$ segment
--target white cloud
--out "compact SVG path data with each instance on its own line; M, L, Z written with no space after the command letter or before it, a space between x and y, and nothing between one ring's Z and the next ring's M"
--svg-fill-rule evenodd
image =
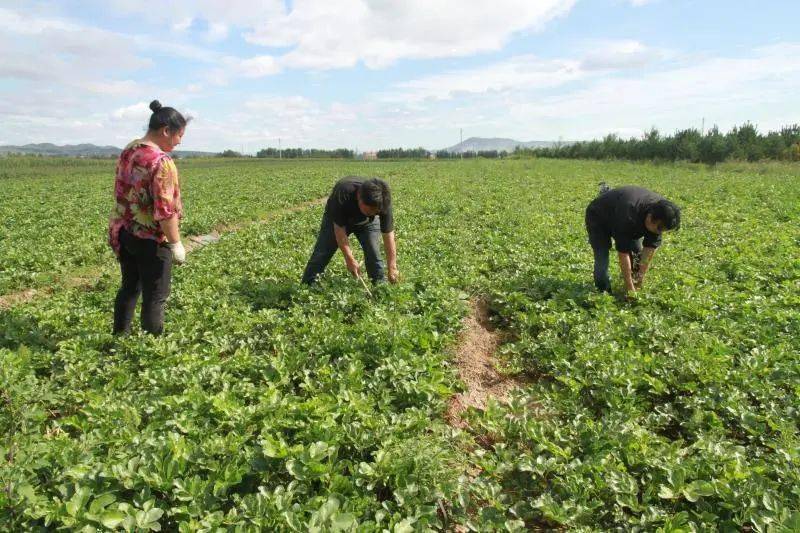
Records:
M458 141L458 128L463 127L465 135L513 137L522 140L587 139L614 132L624 136L636 136L653 125L666 132L695 125L705 116L707 126L717 123L724 129L751 119L763 130L779 127L800 115L800 109L793 96L800 81L800 43L788 43L755 50L744 57L678 57L654 65L645 71L623 69L613 72L580 70L581 57L546 60L523 56L484 67L412 80L397 87L394 101L379 93L351 103L323 103L307 97L272 94L250 96L234 106L218 105L190 124L183 144L186 149L221 150L228 147L253 152L267 146L275 146L281 137L283 146L354 147L369 149L391 146L425 146L438 149ZM7 99L0 93L0 111L4 124L4 137L15 143L75 140L121 145L143 132L149 113L146 101L133 100L97 116L97 106L76 95L43 94ZM422 97L452 86L459 87L469 79L479 80L474 91L451 91L448 98ZM181 110L181 90L153 95ZM558 76L563 65L569 66L568 75ZM523 66L539 73L528 74ZM79 127L79 123L96 125Z
M536 3L523 0L499 0L493 4L463 3L455 0L391 2L369 2L365 0L344 0L336 3L320 0L298 0L291 11L268 8L261 19L255 14L248 18L244 38L251 43L268 47L289 48L283 55L259 55L248 58L227 57L219 61L223 65L206 74L209 82L219 85L228 84L233 76L260 77L276 74L286 69L327 70L351 67L361 62L372 68L383 68L403 58L436 58L462 56L501 49L512 36L521 32L538 30L548 21L569 11L575 0L544 0ZM181 4L194 17L209 17L212 13L199 7L193 11ZM232 23L239 18L230 13L222 19Z
M212 112L200 120L192 121L184 139L186 146L197 146L214 150L229 148L240 150L243 144L246 152L254 152L269 145L277 147L279 138L284 147L310 146L319 147L352 147L355 139L360 135L361 121L365 116L364 107L336 102L326 105L301 96L286 96L271 94L263 94L246 99L235 110L214 116Z
M205 38L208 42L216 42L221 41L227 38L229 32L229 28L227 24L217 22L217 23L210 23L207 32Z
M193 17L187 17L182 20L172 25L172 29L179 32L183 32L187 30L192 26L193 22Z
M397 85L398 90L380 96L387 101L417 102L427 99L452 99L464 94L481 94L489 92L527 91L542 90L561 86L565 84L598 76L598 71L615 71L639 67L654 63L665 57L664 53L633 40L594 42L586 46L592 50L581 59L575 58L544 59L531 55L516 56L496 63L470 69L455 70L404 82Z
M619 112L620 116L656 117L662 122L691 113L695 118L728 108L734 122L746 119L736 107L763 103L771 98L790 94L791 88L800 82L800 43L759 48L750 56L741 58L710 58L697 62L690 62L644 76L632 78L603 78L586 88L548 100L556 113L585 112L590 107L605 113ZM724 112L717 116L724 119Z
M445 101L429 101L417 112L430 118L433 124L453 123L484 135L513 136L522 140L551 140L562 136L568 139L596 138L612 131L625 135L643 131L653 125L666 132L697 125L704 116L708 125L718 123L724 130L751 119L763 129L777 128L793 121L791 117L800 115L800 107L792 97L800 81L800 42L755 49L748 57L719 57L701 59L683 58L682 63L672 62L644 74L624 75L626 71L618 71L615 76L592 75L576 86L565 81L560 91L519 88L513 91L477 93L459 97L457 109ZM484 85L490 85L492 80L483 80ZM481 111L464 113L464 109Z
M582 60L581 67L586 70L602 70L632 68L640 68L665 57L666 52L649 47L636 40L597 41L591 45L592 50Z
M282 68L278 61L274 57L267 55L261 55L248 58L242 58L231 56L225 56L218 60L218 66L205 73L205 81L210 84L218 86L226 86L230 84L232 80L238 77L245 78L259 78L276 74L281 72Z
M4 54L0 55L0 77L11 79L34 81L42 81L52 79L53 74L52 69L42 68L42 62L38 63L32 62L30 56L26 57L16 53L12 54ZM64 70L63 66L59 64L57 70ZM0 37L0 45L4 39ZM51 59L47 63L54 64ZM8 49L4 46L3 48Z
M81 29L77 25L58 19L31 16L14 11L10 9L0 8L0 28L5 32L21 35L38 35L50 30L74 31Z
M580 61L568 59L545 60L529 55L515 57L490 65L473 69L453 71L405 82L398 85L399 91L382 96L386 101L410 101L414 102L426 99L450 99L464 93L484 93L492 91L529 90L556 87L568 82L582 78L586 75L580 70Z
M539 30L549 21L568 12L576 0L498 0L491 4L453 0L342 0L335 2L324 0L296 0L289 10L282 0L273 0L256 4L243 0L222 3L209 0L197 2L178 0L153 10L147 5L126 0L110 0L111 8L163 24L180 33L206 22L205 41L213 42L227 38L233 27L243 32L244 38L252 44L289 49L281 54L261 54L247 58L222 57L219 53L179 43L167 43L140 36L134 38L139 48L219 65L206 75L207 81L219 85L228 84L233 76L260 77L276 74L286 69L325 70L351 67L360 62L371 68L384 68L402 59L458 57L499 50L515 35Z
M123 66L127 71L150 66L150 61L137 56L131 39L116 33L52 18L44 18L0 8L0 30L2 30L4 55L7 61L16 61L28 63L31 68L39 71L41 77L63 77L93 70L98 71L102 68Z
M97 102L75 94L41 87L23 93L6 91L0 93L0 120L3 124L4 135L14 144L23 144L31 142L77 143L93 137L102 145L108 128L104 121L103 113L96 108Z
M90 142L122 145L143 131L150 114L147 103L153 97L182 111L200 106L203 115L190 125L183 145L188 149L256 149L283 141L283 146L358 147L364 149L403 145L437 148L456 143L460 126L467 135L516 137L521 140L584 139L616 131L627 136L655 125L665 131L698 123L701 117L724 128L751 119L765 130L794 120L800 113L794 94L800 83L800 43L788 43L744 52L734 48L727 57L693 56L657 49L637 40L584 41L584 48L558 57L524 54L488 63L480 54L502 49L509 40L537 29L570 9L574 2L499 0L490 6L474 2L436 1L344 0L335 6L318 0L297 0L288 12L283 0L263 3L169 2L155 11L145 4L111 0L111 7L125 3L151 25L131 16L132 28L148 28L151 34L124 34L91 27L47 13L0 8L0 76L12 80L0 88L0 119L9 142ZM361 63L379 69L406 58L446 58L472 56L471 68L442 70L385 87L373 82L384 75L366 72L373 94L365 94L331 70ZM258 95L255 88L273 80L253 81L295 68L309 70L308 84L334 84L320 99L276 94ZM232 38L244 32L252 42L271 47L248 57L234 57L204 40ZM166 66L165 56L182 59L180 75L199 65L205 70L186 77L168 76L157 86L146 78L153 59ZM347 102L330 102L330 94L347 89ZM315 94L311 92L291 88L287 93ZM210 87L214 83L231 83L227 88ZM424 65L432 68L444 61Z
M134 35L131 38L139 50L202 63L213 63L221 61L225 56L221 53L210 48L204 47L172 41L167 41L147 35Z
M267 0L255 3L248 0L176 0L159 5L158 9L136 0L107 0L102 6L117 13L141 16L151 23L164 25L178 31L185 31L200 21L208 24L207 39L213 41L226 38L233 27L243 32L246 40L253 44L291 49L279 60L285 68L324 69L343 68L362 62L372 68L382 68L404 58L432 58L466 56L474 53L499 50L515 34L540 30L548 21L565 14L572 8L576 0L497 0L491 3L451 0L296 0L288 7L284 0Z
M152 113L147 102L141 102L116 109L110 115L112 120L119 121L133 121L146 122Z
M262 0L255 2L248 0L172 0L160 3L156 8L151 4L137 0L104 0L95 4L116 13L143 16L149 23L158 23L171 26L177 21L184 22L188 19L199 20L244 28L248 27L284 13L285 9L284 0Z
M403 58L431 58L454 57L501 49L513 35L523 32L540 30L549 20L569 12L575 0L497 0L491 4L483 2L464 2L460 0L423 0L389 1L344 0L335 3L324 0L297 0L291 11L253 24L253 31L244 34L247 41L265 46L293 48L280 61L288 68L327 69L350 67L362 60L369 68L383 68Z
M263 95L261 96L252 98L243 103L243 108L249 112L267 113L273 115L280 115L284 116L291 115L296 115L300 112L304 112L318 107L309 98L299 96Z
M84 89L91 93L108 97L123 97L135 95L150 90L146 86L138 82L131 80L110 80L108 81L89 81L76 83L76 87Z
M244 77L255 78L278 73L281 69L277 61L272 56L264 55L241 60L232 58L228 58L227 62L234 70Z

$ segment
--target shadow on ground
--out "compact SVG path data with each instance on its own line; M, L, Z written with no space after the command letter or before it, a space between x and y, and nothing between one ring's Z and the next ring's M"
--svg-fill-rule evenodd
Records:
M52 351L56 349L58 341L55 331L51 328L41 324L34 318L19 309L10 309L8 310L0 310L0 347L15 350L22 346Z
M535 299L544 300L557 298L564 299L571 299L577 302L587 302L590 296L597 293L590 280L586 282L578 282L561 278L547 277L541 277L528 280L526 284L519 287L520 291Z
M250 305L254 310L269 309L287 309L292 305L294 296L300 291L301 286L296 282L260 281L244 279L234 285L234 290L242 296Z

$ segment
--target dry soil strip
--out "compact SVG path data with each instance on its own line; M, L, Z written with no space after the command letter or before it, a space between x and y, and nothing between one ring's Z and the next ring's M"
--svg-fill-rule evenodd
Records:
M523 382L513 377L502 375L496 368L494 355L501 341L501 334L495 330L490 321L488 305L484 300L472 300L470 314L464 319L464 327L455 350L454 357L459 376L466 386L466 390L453 396L450 400L445 417L451 426L462 428L468 427L460 415L471 406L481 410L485 409L489 399L494 398L502 402L507 402L511 391L522 386Z
M209 234L196 236L189 236L184 242L187 253L218 241L221 236L227 234L238 231L249 226L266 223L284 215L298 212L315 206L322 205L327 200L327 196L270 212L264 218L254 221L237 224L219 226ZM0 310L5 310L31 301L39 297L44 297L52 293L58 288L65 287L69 288L78 287L90 288L100 275L101 269L92 272L78 277L68 278L54 285L37 289L30 288L0 296Z

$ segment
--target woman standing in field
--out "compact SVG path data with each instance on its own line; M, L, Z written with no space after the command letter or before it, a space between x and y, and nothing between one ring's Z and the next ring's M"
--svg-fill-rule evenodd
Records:
M141 324L143 330L158 335L163 331L164 305L170 291L172 263L180 264L185 261L185 251L180 239L179 220L183 214L177 169L172 159L166 152L171 152L181 141L187 121L179 112L154 100L149 106L152 112L147 133L143 138L135 140L126 146L118 160L114 192L116 204L109 223L109 242L120 263L122 279L115 301L113 330L116 334L129 333L139 293L142 293Z

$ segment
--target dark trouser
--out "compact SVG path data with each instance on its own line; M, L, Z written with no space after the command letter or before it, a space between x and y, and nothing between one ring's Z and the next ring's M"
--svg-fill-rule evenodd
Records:
M160 245L155 240L135 237L122 228L120 232L120 261L122 277L122 283L115 300L114 317L114 333L129 333L139 293L142 294L141 320L142 330L158 335L163 332L164 305L170 292L172 259L171 250L165 245Z
M608 273L610 248L593 247L594 259L594 269L593 274L595 287L602 292L611 292L611 282Z
M385 281L384 264L381 258L379 245L381 232L378 217L370 223L346 228L348 235L355 234L364 252L367 272L373 283ZM338 248L334 232L333 223L326 213L323 217L316 243L306 267L301 282L308 284L314 283L319 275L323 272Z
M611 233L598 222L591 211L587 209L585 222L590 244L593 250L594 260L594 267L593 272L594 282L597 289L603 292L611 292L611 281L608 273L609 265L609 258L611 246ZM636 241L636 248L631 253L632 273L636 273L639 268L640 257L642 249L642 239Z

